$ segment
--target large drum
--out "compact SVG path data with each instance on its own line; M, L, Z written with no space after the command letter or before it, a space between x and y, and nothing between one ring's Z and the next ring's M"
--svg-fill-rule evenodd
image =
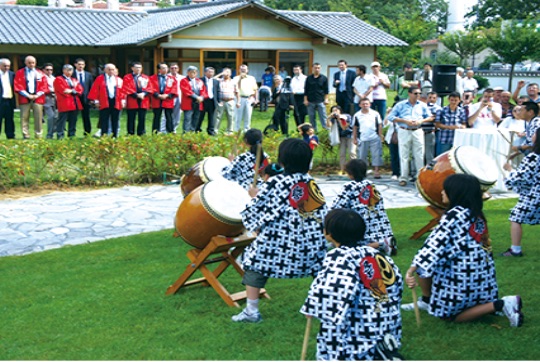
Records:
M175 230L187 243L197 248L202 249L209 243L211 238L217 235L233 237L241 234L244 230L240 214L245 208L251 199L247 191L238 184L234 182L223 179L208 182L197 188L187 195L179 206L175 218Z
M180 188L184 197L190 193L193 190L199 186L210 181L224 179L221 174L222 169L230 163L230 162L227 158L218 156L208 157L197 163L191 168L188 170L187 174L182 177Z
M447 206L442 201L442 197L443 183L448 176L458 173L468 174L476 177L479 181L484 192L496 184L498 177L498 169L495 161L475 147L469 146L460 146L438 156L428 165L420 170L416 183L417 189L426 201L432 205L443 209Z

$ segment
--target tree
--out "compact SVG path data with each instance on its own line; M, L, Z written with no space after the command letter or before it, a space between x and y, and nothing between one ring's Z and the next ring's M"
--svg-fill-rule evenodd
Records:
M540 31L536 29L539 19L529 19L522 21L498 21L493 28L489 29L486 33L486 45L490 48L505 62L511 64L511 68L508 86L508 89L511 90L512 80L514 68L516 63L530 58L539 53L537 48L540 41Z
M512 20L525 19L531 14L536 14L538 11L538 2L527 0L479 0L477 4L473 6L471 11L466 16L469 18L475 18L475 22L472 27L477 27L481 26L488 27L492 27L498 20Z
M41 6L48 6L48 1L46 0L17 0L16 4L19 5L24 5Z
M469 57L473 56L473 62L472 66L474 67L474 56L486 48L485 34L482 31L474 30L469 32L459 31L449 32L440 37L441 41L448 50L458 55L461 64L466 64Z
M381 27L388 29L387 31L392 35L410 44L405 47L382 47L378 48L377 56L385 67L395 70L401 69L405 61L417 65L421 57L422 49L418 44L431 34L435 34L436 23L430 22L426 22L420 13L414 14L403 14L396 20L384 17L381 24L377 24Z

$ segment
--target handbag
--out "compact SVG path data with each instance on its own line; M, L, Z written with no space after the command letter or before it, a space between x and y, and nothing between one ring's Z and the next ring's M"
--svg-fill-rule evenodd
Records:
M340 144L339 130L338 128L339 126L337 122L333 122L331 127L329 137L331 146L335 146Z

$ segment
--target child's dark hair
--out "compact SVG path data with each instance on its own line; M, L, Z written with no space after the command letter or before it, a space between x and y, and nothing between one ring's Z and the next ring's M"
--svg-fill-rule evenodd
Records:
M297 127L303 136L304 135L308 133L307 132L311 129L313 129L313 127L312 125L308 123L305 123Z
M257 144L262 143L262 139L263 137L262 132L258 129L256 129L252 128L247 131L244 136L244 142L250 146L250 152L256 155L257 151ZM263 154L262 151L261 154Z
M447 177L443 183L443 187L449 200L448 210L456 206L461 206L471 210L471 215L473 218L478 217L485 219L482 209L483 209L483 201L482 196L483 192L481 189L480 183L476 177L468 174L455 174Z
M540 154L540 128L538 128L535 133L536 137L535 143L533 145L532 152L534 152L536 154Z
M280 145L278 152L278 163L283 166L287 173L308 173L310 164L312 157L312 151L307 143L300 139L294 138L284 140Z
M268 165L267 165L264 170L264 175L266 175L270 177L278 175L283 173L284 171L283 167L276 163L272 163Z
M361 181L365 179L366 177L367 170L367 166L366 162L360 159L355 159L348 161L345 166L344 169L346 173L352 176L355 181Z
M363 241L365 235L366 227L364 220L357 212L349 209L333 209L325 216L324 224L325 234L331 235L333 239L341 245L354 247L360 245L360 242Z

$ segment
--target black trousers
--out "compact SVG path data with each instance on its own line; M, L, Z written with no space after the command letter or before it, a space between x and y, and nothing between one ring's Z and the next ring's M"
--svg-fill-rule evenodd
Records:
M336 91L336 103L342 108L342 112L345 113L353 115L354 115L355 111L350 107L355 105L354 104L353 99L350 99L346 91L344 92Z
M0 98L0 131L1 133L2 123L5 119L5 132L7 139L14 139L15 137L14 113L13 101L9 99L4 99Z
M205 99L203 102L203 109L200 113L199 118L196 129L197 133L202 131L202 124L204 120L205 115L208 114L208 120L207 133L210 135L214 135L215 121L215 111L216 107L213 99Z
M129 135L135 135L135 120L137 117L137 135L141 136L145 134L145 125L147 109L141 108L136 109L127 109L127 131Z
M174 132L173 121L172 117L173 109L171 108L154 108L153 111L154 115L152 128L152 132L155 133L159 133L161 128L161 116L164 111L164 113L166 121L166 129L167 133L172 133Z
M276 106L275 111L273 117L273 122L276 127L279 126L283 135L288 135L288 109L284 109Z
M56 126L57 138L60 139L64 138L66 123L68 123L68 137L74 137L76 134L76 126L78 113L77 109L73 111L63 112L59 112L58 115Z
M305 123L305 118L307 115L307 108L304 104L304 95L302 94L295 94L294 97L295 104L294 109L294 116L296 125L298 126L301 124Z
M118 135L118 131L120 111L115 108L115 98L109 98L109 107L104 109L100 110L99 115L99 119L100 125L102 132L102 136L107 135L109 127L109 119L110 117L113 136L115 139Z
M81 99L82 108L81 111L83 123L84 131L85 136L90 134L92 129L90 117L90 113L91 105L86 102L85 102ZM101 128L100 127L99 123L97 128Z

